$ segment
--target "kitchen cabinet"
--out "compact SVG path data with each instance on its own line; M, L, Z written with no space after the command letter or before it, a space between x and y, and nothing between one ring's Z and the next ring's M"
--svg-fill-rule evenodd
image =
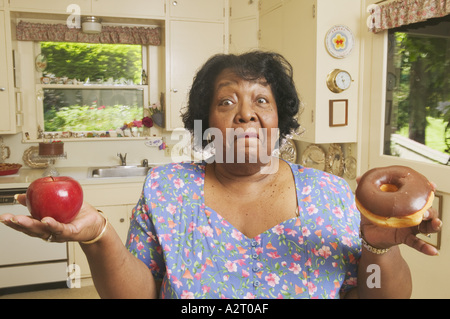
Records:
M167 53L168 55L168 87L170 90L168 93L168 113L166 127L168 130L172 130L184 127L180 115L181 110L186 107L189 90L196 72L211 55L224 52L224 25L221 23L214 23L186 21L170 21L170 33L168 43L170 43L170 48Z
M131 0L127 1L119 0L78 0L75 2L72 0L38 0L10 0L10 11L23 11L47 13L54 13L67 14L67 8L71 5L75 4L79 6L79 11L82 16L92 14L105 16L128 17L164 18L165 14L165 0Z
M78 0L75 2L72 0L38 0L40 1L32 0L9 0L10 6L10 11L26 11L48 13L58 13L67 14L67 9L69 5L75 4L79 6L81 15L85 15L91 13L91 0Z
M261 12L259 20L260 36L259 45L261 49L269 51L281 52L283 48L283 8L279 6L268 11Z
M22 286L65 282L67 275L67 253L66 244L48 243L42 240L24 235L24 234L8 227L0 226L0 295L7 290ZM13 198L14 194L25 194L28 188L4 188L4 183L0 189L0 214L8 213L16 216L21 215L29 215L29 211L26 207L15 202Z
M246 1L238 0L230 0L230 17L231 19L254 18L258 15L258 11L259 7L258 4L258 0L244 0Z
M229 53L244 53L258 48L259 44L258 37L258 23L256 18L254 19L243 19L230 22L230 34Z
M274 9L281 6L283 4L283 0L259 0L260 2L259 7L260 5L260 8L261 14L265 14L265 13Z
M13 67L13 57L10 34L9 14L8 12L0 11L0 115L0 134L5 134L16 133L19 129L16 122L16 108L14 88Z
M130 17L163 18L165 17L165 0L133 0L129 1L117 0L92 0L92 13L95 14L111 16L122 17Z
M218 21L224 21L225 0L169 0L167 5L168 5L169 14L171 18L195 19L199 20Z
M265 13L261 10L260 22L261 36L260 43L262 47L274 50L284 55L294 68L294 80L304 107L299 116L299 123L305 132L296 139L311 143L351 143L357 141L359 74L360 55L359 42L361 4L351 0L283 0L281 5ZM344 25L353 32L354 44L351 53L342 58L336 58L328 53L325 42L328 31L333 27L339 25ZM335 69L341 69L350 73L352 80L350 88L340 93L333 93L327 86L327 75ZM335 100L345 100L336 104L336 109L343 107L344 111L339 114L347 120L341 126L335 126L329 118L333 116L330 105Z
M132 210L138 201L142 190L142 183L124 183L122 184L94 185L83 185L85 200L98 209L104 212L107 216L109 221L125 245L129 228L131 215ZM68 243L69 261L69 265L74 263L80 267L81 277L86 278L91 276L89 266L86 258L79 244L74 242Z
M230 35L229 48L229 53L242 53L258 48L259 43L258 42L259 21L258 16L258 1L256 0L245 1L239 0L230 0L230 10L229 31Z

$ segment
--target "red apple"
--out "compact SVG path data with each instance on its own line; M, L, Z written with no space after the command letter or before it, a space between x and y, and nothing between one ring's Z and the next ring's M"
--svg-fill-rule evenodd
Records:
M28 187L26 195L26 203L29 211L34 218L40 220L45 217L49 216L62 223L70 223L77 215L83 203L83 191L81 185L73 178L65 176L57 176L59 177L48 176L33 181Z

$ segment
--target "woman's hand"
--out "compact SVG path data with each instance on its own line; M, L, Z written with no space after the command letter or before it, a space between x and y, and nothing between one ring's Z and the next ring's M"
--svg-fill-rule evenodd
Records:
M442 227L442 222L438 217L438 213L434 208L430 208L424 215L422 221L419 225L407 228L390 228L380 227L373 224L361 214L361 231L366 241L371 245L377 248L388 248L400 244L405 244L427 255L438 255L438 250L433 246L418 238L416 235L420 233L425 234L430 234L439 232ZM433 192L437 188L433 183ZM359 177L356 181L359 182Z
M98 236L103 228L106 220L98 213L96 209L89 204L84 202L79 213L71 223L66 224L60 223L50 217L45 217L40 221L29 216L19 215L21 216L15 216L11 214L6 214L0 215L0 222L16 230L24 233L30 236L39 238L53 242L60 242L77 241L79 242L92 240ZM17 195L17 201L24 206L26 205L26 194Z
M371 245L377 248L388 248L400 244L405 244L427 255L438 255L438 250L433 246L418 238L416 235L420 233L425 234L437 233L441 230L442 222L438 217L438 212L431 207L424 215L423 221L417 226L406 228L386 228L377 226L373 224L361 215L361 230L364 235L365 240Z

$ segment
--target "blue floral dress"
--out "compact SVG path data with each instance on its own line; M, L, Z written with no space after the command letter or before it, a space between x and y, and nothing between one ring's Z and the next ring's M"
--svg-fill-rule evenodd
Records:
M205 163L175 163L154 168L149 172L139 201L133 210L127 244L129 251L147 265L157 280L162 280L161 298L339 298L339 293L356 286L357 266L361 249L358 235L360 216L355 204L353 195L348 185L343 179L321 171L289 163L294 176L299 204L299 216L285 221L253 238L248 238L230 224L216 212L205 205L203 191L205 172Z

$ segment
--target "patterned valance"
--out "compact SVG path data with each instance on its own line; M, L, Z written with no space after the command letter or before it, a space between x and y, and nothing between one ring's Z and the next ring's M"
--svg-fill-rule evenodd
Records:
M381 31L427 20L427 19L443 17L450 14L450 0L395 0L370 6L369 29L373 32L376 33Z
M112 44L127 44L152 45L157 46L161 44L161 29L158 27L132 27L110 26L102 26L102 32L97 34L91 34L83 33L81 29L69 28L64 24L45 24L20 21L16 28L16 34L17 40L30 41L42 41L65 42L99 43Z

